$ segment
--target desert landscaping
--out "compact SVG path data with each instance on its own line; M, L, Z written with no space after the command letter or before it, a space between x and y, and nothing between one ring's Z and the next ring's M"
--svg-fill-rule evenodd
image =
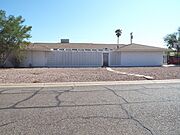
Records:
M43 83L48 82L46 83L57 82L80 82L101 81L123 81L142 80L146 80L145 78L141 77L125 75L112 72L109 71L105 68L6 68L2 69L0 69L0 83ZM171 79L180 79L180 67L124 67L122 68L112 68L113 70L118 71L129 73L136 74L144 75L154 77L152 78L156 80Z

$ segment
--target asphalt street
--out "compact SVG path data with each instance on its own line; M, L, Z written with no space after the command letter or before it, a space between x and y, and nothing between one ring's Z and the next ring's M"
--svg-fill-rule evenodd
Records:
M72 135L180 135L180 84L176 83L172 84L129 84L117 85L95 86L76 86L72 87L68 86L56 87L42 87L32 88L28 87L18 88L12 88L6 87L0 88L0 135L10 135L15 134L19 135L30 134L34 135L38 134L51 135L49 134Z

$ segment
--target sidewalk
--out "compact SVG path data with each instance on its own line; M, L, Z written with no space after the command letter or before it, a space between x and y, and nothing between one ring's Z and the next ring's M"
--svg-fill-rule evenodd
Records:
M54 87L71 86L96 86L100 85L98 86L107 85L116 85L133 84L157 84L174 83L180 83L180 79L172 79L168 80L147 80L131 81L106 81L90 82L68 82L52 83L15 83L17 84L13 83L0 83L0 88L4 88L17 87Z

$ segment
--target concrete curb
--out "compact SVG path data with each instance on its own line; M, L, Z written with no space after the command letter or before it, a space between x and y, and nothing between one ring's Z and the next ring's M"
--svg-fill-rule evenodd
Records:
M11 83L3 83L5 84L1 83L0 86L0 88L9 88L14 87L12 88L16 87L18 88L19 87L55 87L72 86L96 86L100 85L98 86L107 85L118 85L135 84L158 84L175 83L180 83L180 79L171 79L169 80L146 80L130 81L107 81L91 82L68 82L52 83L17 83L19 84Z

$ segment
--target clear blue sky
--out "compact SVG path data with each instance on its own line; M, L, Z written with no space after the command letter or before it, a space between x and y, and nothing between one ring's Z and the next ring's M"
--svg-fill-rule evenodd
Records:
M21 15L26 19L25 24L32 26L32 31L31 33L32 37L29 41L36 42L59 42L61 38L69 38L70 42L77 43L83 42L98 43L116 43L116 37L114 31L119 28L122 29L122 35L120 38L120 43L129 43L129 33L132 32L134 33L134 37L133 42L136 43L159 46L164 46L163 38L166 34L175 32L180 25L180 0L0 0L0 9L5 10L8 15L14 15L16 16Z

